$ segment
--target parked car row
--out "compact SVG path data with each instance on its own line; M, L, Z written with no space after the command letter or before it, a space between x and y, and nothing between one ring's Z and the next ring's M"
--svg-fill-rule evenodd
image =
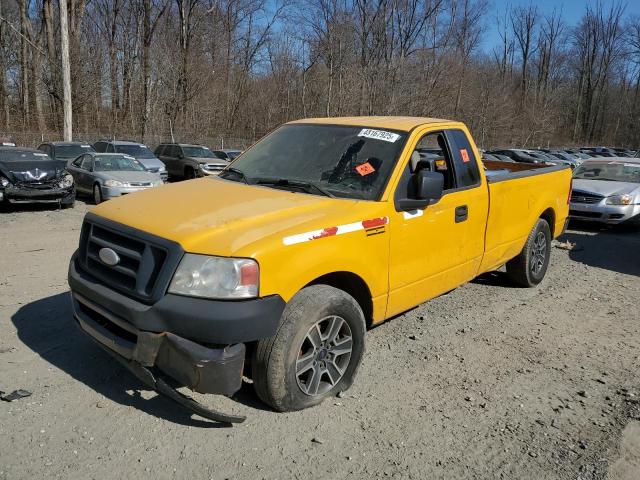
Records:
M242 152L238 150L211 150L203 145L171 143L160 144L153 152L145 144L127 140L100 140L91 145L87 143L58 141L44 142L36 149L17 147L14 142L3 141L0 147L0 203L56 203L65 207L73 206L76 194L85 194L91 196L95 203L160 185L169 180L187 179L218 174L236 157Z
M618 148L596 147L585 147L581 148L551 149L496 149L483 151L483 159L492 161L521 162L525 163L566 165L574 169L580 165L583 161L595 158L613 157L628 158L636 157L638 152L633 150Z

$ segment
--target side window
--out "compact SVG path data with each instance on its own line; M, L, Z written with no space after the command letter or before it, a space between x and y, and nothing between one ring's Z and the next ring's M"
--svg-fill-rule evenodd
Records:
M219 159L226 159L226 155L224 152L215 150L217 151L213 151L213 154Z
M419 155L420 159L415 166L412 161L409 166L415 170L426 168L431 171L443 173L444 179L444 191L450 190L456 188L456 184L451 153L444 134L441 132L433 132L423 136L418 143L415 150Z
M175 147L176 151L176 157L181 158L183 157L183 152L181 147L176 145Z
M476 158L467 136L462 130L453 129L446 131L446 135L452 148L453 165L454 167L457 187L460 188L480 185L480 175Z
M166 146L164 144L160 144L162 145L157 146L154 152L155 155L158 156L165 154L163 153L165 149Z
M106 142L100 141L98 141L93 145L94 149L98 152L105 152L106 144Z
M39 150L45 153L46 153L51 156L51 153L48 145L44 144L42 144L38 147L38 151Z
M81 165L82 161L86 156L87 155L82 155L75 159L72 163L75 167L81 168Z
M112 143L108 143L110 144L107 144L106 151L108 153L115 153L114 145Z
M89 155L85 155L82 157L81 168L90 171L92 166L92 157Z
M173 145L168 145L166 149L165 155L171 157L176 157L176 146L172 144Z

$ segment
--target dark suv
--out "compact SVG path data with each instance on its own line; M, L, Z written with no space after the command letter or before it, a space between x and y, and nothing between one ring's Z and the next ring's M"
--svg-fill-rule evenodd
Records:
M51 141L53 142L45 142L39 145L38 149L49 155L52 159L66 163L71 160L73 160L82 154L96 151L89 143L77 142Z
M171 143L157 145L159 146L155 150L156 156L165 164L170 176L189 179L199 177L219 174L228 164L228 162L215 156L213 152L207 147L199 145Z
M168 180L168 174L164 163L158 159L150 149L145 145L134 141L118 140L101 140L93 144L94 149L98 152L103 153L120 153L128 155L135 158L144 166L146 170L154 173L158 173L163 181Z

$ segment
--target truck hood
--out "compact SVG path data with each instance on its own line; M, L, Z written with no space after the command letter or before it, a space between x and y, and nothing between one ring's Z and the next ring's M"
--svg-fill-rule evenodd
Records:
M357 220L350 218L357 213L350 214L359 201L347 199L337 199L246 184L213 177L170 184L140 192L135 195L120 197L98 205L92 213L140 230L177 242L188 252L215 255L256 257L261 244L274 242L282 246L285 236L303 233ZM377 202L360 202L377 207ZM362 208L358 208L358 217L362 220Z
M58 178L62 173L63 169L60 163L53 160L37 160L35 161L29 160L22 161L0 162L0 171L10 182L15 183L21 182L25 183L38 182L42 182Z
M635 190L639 189L640 184L636 183L626 182L580 179L574 179L572 184L574 190L606 196L618 195L634 193Z

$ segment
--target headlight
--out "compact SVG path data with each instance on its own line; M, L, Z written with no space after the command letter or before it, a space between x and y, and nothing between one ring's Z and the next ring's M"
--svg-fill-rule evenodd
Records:
M105 186L110 187L121 187L125 186L125 183L120 181L114 180L109 179L104 182Z
M174 275L168 290L171 293L200 297L224 299L251 298L258 296L259 276L259 268L257 262L251 259L238 259L192 254L185 254L180 263Z
M158 172L164 172L166 171L166 167L165 166L161 166L160 168L159 166Z
M0 177L0 184L2 187L6 187L6 186L10 185L10 183L8 179L4 177Z
M62 177L58 183L59 188L68 188L72 186L73 184L73 177L69 174L67 174Z
M611 196L606 199L606 204L609 205L629 205L633 202L633 198L631 195L627 194L622 194L624 195L619 195Z

